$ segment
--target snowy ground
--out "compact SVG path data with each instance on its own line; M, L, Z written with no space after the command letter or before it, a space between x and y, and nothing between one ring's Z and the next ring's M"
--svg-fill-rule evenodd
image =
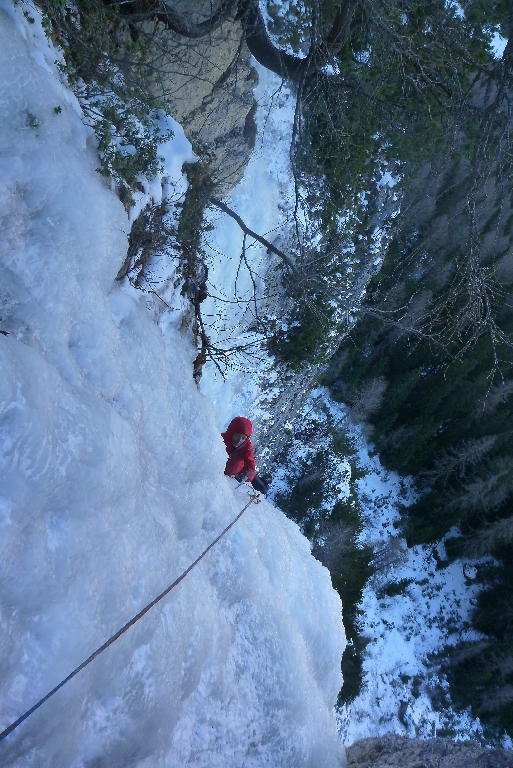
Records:
M457 713L448 705L440 712L432 700L442 690L449 699L447 682L433 670L428 661L429 655L462 641L477 639L478 635L470 626L470 613L478 590L474 560L447 561L442 541L436 546L407 547L394 525L399 521L398 504L407 504L413 500L408 480L384 469L373 455L360 427L351 425L344 408L325 397L332 414L340 419L353 439L357 453L356 462L365 475L356 482L364 522L358 541L373 548L375 573L365 586L360 606L360 632L369 641L364 654L362 690L356 699L339 710L338 717L341 735L346 746L361 738L393 732L403 736L427 738L433 737L442 729L458 739L476 738L485 741L481 723L466 713Z
M174 308L168 311L157 299L113 280L126 254L128 219L121 204L98 174L94 137L82 124L78 102L62 84L33 7L0 0L0 330L0 417L0 579L0 729L6 727L47 692L138 611L174 580L247 502L247 492L222 475L225 458L210 401L198 391L190 375L196 351L180 331L181 299L170 294L173 267L162 268L163 290ZM168 598L47 702L0 745L0 765L46 768L141 766L295 767L330 768L344 763L333 708L341 682L339 664L344 644L338 596L331 589L328 572L311 557L307 541L283 514L265 501L253 508ZM167 173L180 189L179 166L191 151L175 125L176 137L166 149Z

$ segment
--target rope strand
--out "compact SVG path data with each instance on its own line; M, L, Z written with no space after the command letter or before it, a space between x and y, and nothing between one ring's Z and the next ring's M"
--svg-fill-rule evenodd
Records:
M127 623L54 688L32 707L4 730L0 734L0 742L12 732L36 710L85 667L114 642L141 618L183 580L186 576L215 545L233 526L252 503L258 503L259 499L259 494L252 494L250 500L237 516L184 572L165 590Z

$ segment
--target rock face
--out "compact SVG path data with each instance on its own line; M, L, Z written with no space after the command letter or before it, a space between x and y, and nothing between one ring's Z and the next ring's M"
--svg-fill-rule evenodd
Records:
M446 738L436 738L429 740L410 739L391 734L384 737L363 739L357 742L347 749L347 768L513 768L513 752L502 749L487 749L472 741L456 742Z
M198 39L190 39L170 31L161 24L152 29L152 38L161 74L156 93L165 102L167 110L183 127L194 148L209 160L216 183L216 196L223 197L240 180L253 148L256 134L254 114L257 107L252 92L258 81L258 74L250 64L250 54L244 42L242 26L239 21L228 19L207 35ZM187 21L195 24L203 22L216 10L218 3L202 2L198 0L182 0L173 8Z

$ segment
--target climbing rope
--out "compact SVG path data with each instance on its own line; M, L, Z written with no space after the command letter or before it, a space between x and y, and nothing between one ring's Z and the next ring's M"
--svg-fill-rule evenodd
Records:
M12 732L36 710L85 667L90 663L140 619L154 606L161 600L184 579L187 575L217 543L235 524L252 503L260 503L259 493L250 495L250 500L237 516L201 554L172 584L127 623L54 688L32 707L4 730L0 734L0 741Z

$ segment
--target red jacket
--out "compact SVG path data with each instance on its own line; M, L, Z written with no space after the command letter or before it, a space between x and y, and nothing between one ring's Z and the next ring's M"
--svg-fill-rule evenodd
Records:
M224 441L229 458L228 458L224 472L227 476L233 476L243 471L248 472L247 482L251 481L256 475L255 461L254 457L253 448L250 439L252 432L252 425L250 421L243 417L236 417L230 423L226 431L220 434ZM234 448L232 444L232 437L234 433L246 434L248 438L239 448Z

